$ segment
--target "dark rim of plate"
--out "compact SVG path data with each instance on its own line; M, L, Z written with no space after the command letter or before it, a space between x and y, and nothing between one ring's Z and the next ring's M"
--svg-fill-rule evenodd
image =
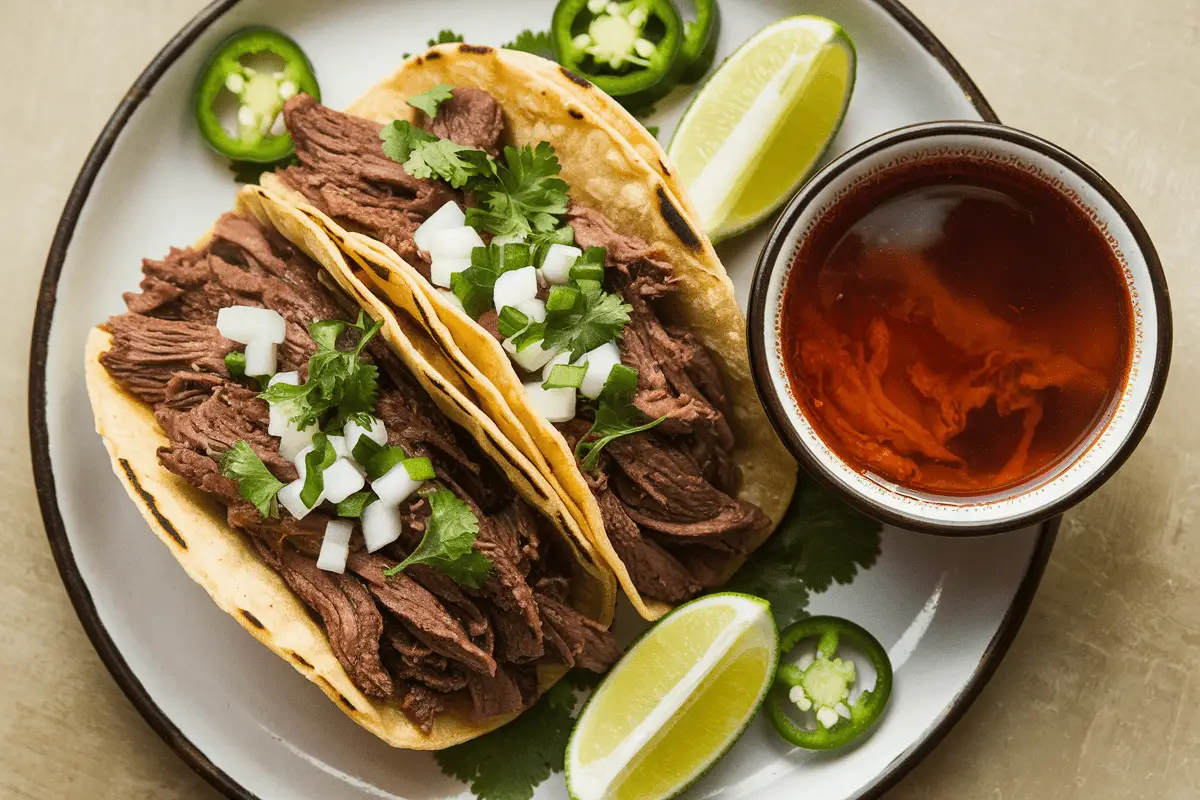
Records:
M93 646L125 695L155 731L195 772L228 798L259 800L201 752L160 708L131 669L101 621L87 585L77 567L59 509L51 461L45 403L47 354L55 307L57 285L78 219L100 170L134 112L169 68L239 0L215 0L174 36L134 82L102 130L87 157L67 199L53 238L40 287L32 336L28 400L30 436L37 493L50 547L74 608ZM999 627L982 656L974 676L918 741L879 774L854 800L878 799L932 751L971 705L999 665L1026 616L1049 559L1060 524L1057 517L1043 523L1025 575ZM945 69L984 120L999 121L983 94L945 47L907 8L895 0L871 0L915 39Z
M1078 157L1035 135L1009 128L990 120L985 122L965 121L926 122L900 128L874 137L840 156L803 187L783 211L759 257L752 283L748 314L749 356L758 394L778 435L811 476L844 501L869 515L908 529L944 536L975 536L1013 531L1058 516L1093 493L1122 466L1140 442L1155 413L1165 387L1172 348L1173 331L1169 292L1161 262L1150 238L1134 211L1112 185ZM1146 263L1156 307L1156 316L1145 323L1157 327L1158 343L1146 397L1135 413L1134 424L1127 437L1093 476L1057 502L1033 508L1012 518L985 524L937 522L909 516L851 489L813 453L789 421L784 402L769 373L766 338L768 284L784 255L789 234L818 192L867 157L898 144L946 134L959 134L1006 141L1048 157L1088 183L1115 211L1129 229Z

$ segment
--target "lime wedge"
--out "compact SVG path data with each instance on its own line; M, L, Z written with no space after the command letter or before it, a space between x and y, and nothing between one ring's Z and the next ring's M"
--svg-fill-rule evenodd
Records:
M566 754L566 785L573 800L656 800L675 796L694 782L733 745L760 706L773 679L778 656L778 634L768 603L760 598L724 592L696 599L667 615L628 651L593 694L574 728Z
M693 99L667 148L709 237L717 242L753 227L781 206L810 174L840 126L854 85L856 58L852 40L838 24L822 17L807 15L783 19L763 29L732 54Z

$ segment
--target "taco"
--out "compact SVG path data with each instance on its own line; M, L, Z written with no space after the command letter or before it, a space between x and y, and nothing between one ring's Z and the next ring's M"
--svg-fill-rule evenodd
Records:
M572 666L601 672L620 654L610 632L616 586L555 489L484 415L426 330L394 316L354 277L334 243L308 219L255 187L197 245L144 261L140 292L125 295L127 310L91 332L87 347L87 383L96 421L118 476L150 526L196 582L248 631L317 685L353 720L397 748L439 749L474 737L515 717Z
M722 584L779 523L794 487L797 467L773 432L757 399L747 360L744 324L727 275L707 239L693 225L661 149L625 139L641 128L599 98L580 99L590 88L534 57L473 45L441 45L411 59L342 114L299 94L283 110L299 164L263 176L262 183L317 221L364 270L365 277L392 306L422 320L481 400L482 409L559 488L639 612L650 620L701 591Z

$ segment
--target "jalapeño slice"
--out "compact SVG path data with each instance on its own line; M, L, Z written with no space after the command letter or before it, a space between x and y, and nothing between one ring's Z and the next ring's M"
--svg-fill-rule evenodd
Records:
M692 84L700 81L712 66L715 60L720 30L720 14L717 0L694 0L696 11L696 19L686 23L681 55L685 63L681 78L681 83Z
M622 3L603 0L560 0L554 11L551 27L551 39L556 60L566 68L588 79L605 92L617 98L663 96L677 83L683 66L681 55L684 36L683 23L671 0L626 0Z
M841 747L863 737L880 718L889 700L893 679L891 663L882 645L867 631L853 622L832 616L815 616L796 622L780 633L781 663L766 703L768 717L779 735L793 745L806 749L821 750ZM849 698L857 677L854 663L835 656L839 643L844 638L870 662L876 673L875 687L862 692L852 703ZM816 653L810 662L807 657L798 664L784 663L783 659L797 644L816 638ZM800 727L791 718L789 708L816 713L816 725L811 730Z
M275 122L287 99L303 91L320 100L319 87L310 61L295 41L279 31L254 26L234 34L215 50L203 70L194 94L194 112L200 132L211 147L220 154L242 162L267 163L280 160L292 153L292 140ZM223 90L228 90L237 100L236 135L231 135L222 125L215 107ZM273 57L281 61L282 66L269 72L251 65Z

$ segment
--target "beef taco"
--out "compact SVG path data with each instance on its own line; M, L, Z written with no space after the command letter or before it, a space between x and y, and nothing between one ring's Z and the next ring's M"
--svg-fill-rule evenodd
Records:
M199 244L143 262L141 291L125 295L127 310L91 332L87 348L87 383L97 425L120 479L148 523L193 579L248 631L321 688L352 719L395 747L436 750L471 738L514 718L570 667L601 671L620 654L610 632L616 585L552 485L476 407L472 389L459 379L425 329L393 316L351 273L334 243L308 219L256 188L246 190Z
M568 73L553 81L545 72L555 68L526 55L466 44L438 46L410 60L342 113L301 94L286 103L284 119L295 143L298 164L263 176L262 183L320 223L363 270L363 275L394 308L424 321L459 374L475 389L484 411L558 487L642 616L657 618L668 608L724 581L779 522L795 485L796 466L774 434L757 399L748 364L744 325L730 282L711 245L693 224L658 146L632 145L621 133L636 127L599 99L582 100Z

